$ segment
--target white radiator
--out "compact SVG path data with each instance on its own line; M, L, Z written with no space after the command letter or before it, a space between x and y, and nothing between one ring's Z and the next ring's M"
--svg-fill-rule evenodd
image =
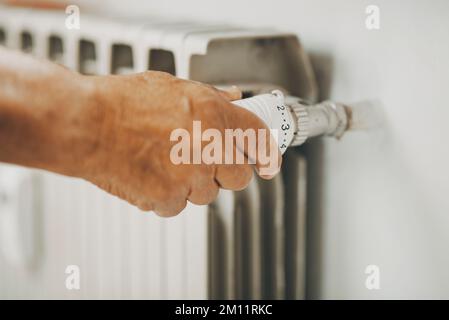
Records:
M304 298L306 161L298 150L291 150L285 155L283 173L270 182L255 178L246 190L239 192L221 191L217 201L209 206L190 205L177 217L166 219L139 210L83 181L37 171L2 165L0 171L0 298L123 298L194 299L221 298L227 299ZM215 84L252 83L267 83L285 88L293 94L311 100L317 96L309 62L295 35L269 30L257 30L214 24L203 24L155 19L128 20L92 16L82 13L80 30L66 30L64 12L37 11L0 6L0 44L58 62L86 74L100 74L140 72L148 69L166 71L181 77ZM69 264L80 267L80 290L67 290L65 283Z

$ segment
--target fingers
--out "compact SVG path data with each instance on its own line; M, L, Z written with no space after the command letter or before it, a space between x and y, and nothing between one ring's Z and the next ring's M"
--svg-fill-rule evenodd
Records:
M225 109L229 127L236 133L241 132L235 135L235 143L237 148L246 155L250 162L254 163L257 172L262 178L271 179L279 172L282 161L282 156L277 144L265 123L258 117L249 111L230 103ZM249 143L251 135L255 139L256 143ZM234 131L240 129L242 131Z
M162 217L171 217L175 216L185 209L187 203L186 199L177 199L179 200L169 201L163 202L154 208L154 212L158 215Z
M218 194L219 190L219 186L216 182L214 178L213 171L211 171L210 174L204 175L196 175L192 180L191 188L190 193L188 197L188 200L193 203L199 205L205 205L210 203L215 200L215 199Z
M178 193L169 200L159 201L153 206L143 206L146 204L137 204L143 210L152 210L160 216L169 217L173 216L181 212L186 206L187 200L194 204L201 205L205 205L209 204L215 200L218 194L220 187L225 189L234 190L243 190L250 182L253 175L253 169L251 165L245 164L237 165L233 164L227 165L223 164L216 167L216 172L209 172L207 165L203 167L196 173L192 175L189 195L185 196L181 193ZM173 186L175 189L177 186Z
M155 208L148 202L142 202L144 201L136 203L136 205L140 210L145 211L151 211Z
M243 164L241 165L221 165L217 167L217 171L215 175L215 179L207 178L194 180L190 193L187 198L191 203L199 205L205 205L209 204L215 200L218 194L220 188L232 190L241 190L248 186L253 176L253 168L247 164ZM176 215L186 208L187 202L185 198L181 196L179 198L168 201L161 202L154 206L145 207L139 206L140 209L148 211L153 209L155 213L163 217L171 217Z
M226 90L221 90L217 89L220 95L225 99L229 101L231 101L238 100L242 98L242 94L241 90L237 87L236 86L232 86L232 87Z
M251 165L246 164L236 165L233 164L229 165L218 165L215 175L204 175L198 174L193 177L189 195L185 196L179 193L170 197L166 197L164 201L157 201L153 206L146 202L137 202L136 204L142 211L153 211L158 215L164 217L171 217L180 213L187 206L187 200L194 204L201 205L205 205L209 204L215 200L218 194L220 188L231 190L241 190L248 186L253 176L253 169Z
M241 190L247 187L251 180L253 175L253 167L247 164L233 165L228 165L225 164L217 166L217 171L215 177L215 179L221 188L231 190Z

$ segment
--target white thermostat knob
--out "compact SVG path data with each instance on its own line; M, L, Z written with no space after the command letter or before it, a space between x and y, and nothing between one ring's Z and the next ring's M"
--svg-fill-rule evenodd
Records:
M294 137L296 129L295 119L293 117L292 112L290 107L286 105L283 93L279 90L275 90L270 94L262 94L250 98L234 101L233 103L250 111L257 115L270 129L273 136L277 142L281 153L285 152L287 148L291 143Z
M233 103L250 111L257 115L270 129L278 144L280 151L283 154L289 146L297 146L302 144L310 137L321 135L328 135L340 138L344 132L348 129L349 124L347 107L341 104L330 101L325 101L315 105L307 105L300 99L289 95L286 99L280 90L275 90L270 94L261 94L250 98L234 101Z

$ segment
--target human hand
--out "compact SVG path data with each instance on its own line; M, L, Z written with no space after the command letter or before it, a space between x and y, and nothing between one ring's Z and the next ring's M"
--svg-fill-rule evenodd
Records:
M249 160L253 160L256 171L268 166L257 157L251 155L268 154L276 162L272 173L262 177L271 178L278 171L281 163L281 155L266 125L256 116L250 112L234 105L230 101L241 98L240 90L221 91L205 84L180 79L165 73L151 71L134 75L87 77L83 80L92 82L94 90L92 105L82 111L95 113L95 123L91 133L95 136L95 149L87 160L81 177L87 179L103 189L133 204L146 211L152 210L163 216L171 216L179 213L186 205L187 200L195 204L203 205L211 202L215 199L220 188L235 190L241 190L247 186L253 176L253 166ZM193 135L193 121L200 121L203 132L209 128L217 129L222 135L223 154L221 163L206 164L202 161L198 164L175 164L170 156L176 141L171 141L170 136L174 130L182 128ZM244 163L225 164L225 155L230 153L224 149L225 129L254 129L257 134L257 129L265 129L264 143L251 147L237 144L232 150L234 160L238 154L244 157ZM202 151L192 144L190 148L193 153ZM200 145L203 149L206 144L204 140ZM85 114L83 118L90 117Z

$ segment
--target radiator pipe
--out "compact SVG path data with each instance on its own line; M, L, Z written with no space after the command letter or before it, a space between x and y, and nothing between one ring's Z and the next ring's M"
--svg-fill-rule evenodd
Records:
M302 144L309 138L324 135L331 136L340 139L345 132L351 128L352 108L342 104L330 101L326 101L313 105L309 105L299 98L290 96L286 96L279 90L275 90L271 93L258 95L245 99L234 101L233 103L254 113L263 120L275 135L282 153L290 146L298 146Z

